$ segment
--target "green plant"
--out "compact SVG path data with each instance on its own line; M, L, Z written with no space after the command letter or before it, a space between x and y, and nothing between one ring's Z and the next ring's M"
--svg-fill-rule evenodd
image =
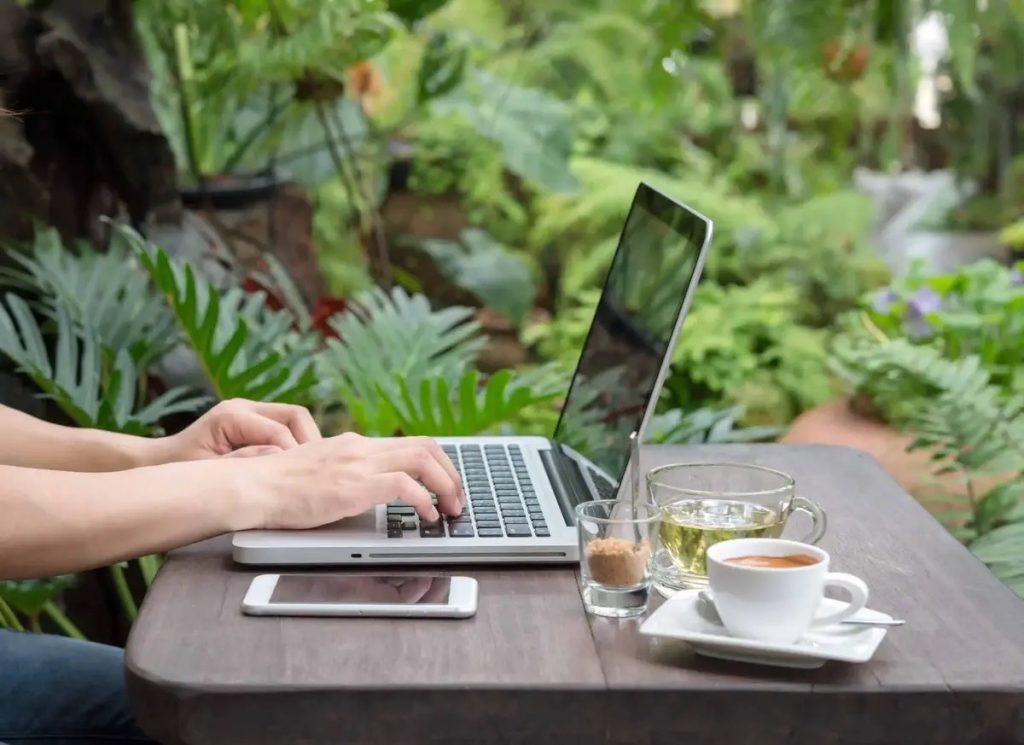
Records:
M488 225L488 231L504 242L520 242L526 235L529 216L526 202L511 189L503 154L499 146L484 136L460 115L429 115L416 123L409 186L415 192L425 195L457 195L471 225Z
M512 370L502 370L491 375L482 385L479 372L474 369L465 372L454 387L444 377L420 380L418 391L411 388L407 381L400 377L396 379L398 397L389 396L381 386L381 392L385 407L397 423L397 430L405 435L473 435L493 430L497 426L517 416L525 409L553 400L562 390L535 390L524 378L514 379Z
M424 239L417 242L418 247L433 258L444 275L457 286L472 293L486 306L505 316L516 326L521 326L532 307L536 292L536 286L529 268L522 258L511 251L482 230L471 228L461 232L458 242L438 239Z
M418 396L422 382L444 379L453 387L473 362L483 343L470 309L457 307L434 311L422 295L411 296L397 287L389 294L379 289L356 296L353 310L333 317L329 323L339 338L328 340L319 374L333 383L338 397L360 431L366 434L391 435L398 431L401 421L390 402L401 402L400 381Z
M0 268L0 283L30 294L38 299L34 306L47 321L56 323L59 312L64 312L84 336L96 338L108 355L115 356L124 350L141 371L162 357L180 340L173 317L154 293L147 277L140 271L131 249L123 240L115 239L103 254L83 242L66 246L55 229L38 229L29 251L10 251L14 266L7 269Z
M170 414L194 411L207 400L205 396L194 396L185 388L172 388L150 402L140 401L141 380L138 367L123 349L111 360L104 358L104 349L94 336L81 336L62 305L56 310L56 342L52 362L38 323L25 301L9 293L0 304L0 349L78 426L139 435L159 432L159 421Z
M253 155L267 156L312 114L309 106L337 99L343 92L347 68L379 51L398 25L382 0L289 0L221 3L175 0L168 2L145 1L134 4L138 27L156 76L155 104L184 170L199 184L209 177L254 162Z
M1024 596L1024 404L1024 398L996 384L979 356L968 353L955 360L947 359L937 346L913 345L906 340L877 338L865 333L837 339L836 363L855 392L867 394L888 420L915 433L911 449L928 451L938 474L955 474L963 485L966 507L946 516L948 526L1017 593Z
M541 90L524 88L478 69L467 79L465 84L446 96L433 101L433 109L442 114L455 114L461 116L483 136L494 141L501 148L507 169L536 187L552 192L572 192L578 184L567 166L573 138L566 105Z
M800 300L794 288L764 278L746 286L721 287L709 281L699 286L673 360L673 368L666 385L672 406L687 409L713 402L746 405L746 422L778 426L786 423L799 412L831 398L834 392L827 366L826 332L798 324Z
M723 409L705 407L689 411L674 409L659 414L652 418L645 441L662 444L737 443L771 441L782 433L782 429L775 427L740 427L739 422L744 418L743 406L734 406Z
M123 234L138 251L139 260L171 308L217 399L242 398L288 402L306 402L316 381L311 354L318 344L310 334L294 329L296 319L289 311L269 311L260 292L247 296L239 287L231 288L222 293L209 282L199 276L190 265L174 263L162 249L149 245L137 234L124 229Z
M951 274L928 276L918 267L902 278L862 302L864 322L888 338L905 338L915 343L935 346L948 359L957 359L975 354L992 377L994 384L1014 392L1024 392L1024 370L1019 363L1024 357L1024 280L1021 276L1024 262L1012 269L987 260L965 266Z
M45 616L70 638L84 639L84 635L59 607L54 599L74 584L75 579L74 575L60 575L52 578L40 580L21 580L0 582L0 627L23 631L26 625L29 630L40 631L41 616ZM18 616L19 612L26 620L25 625Z

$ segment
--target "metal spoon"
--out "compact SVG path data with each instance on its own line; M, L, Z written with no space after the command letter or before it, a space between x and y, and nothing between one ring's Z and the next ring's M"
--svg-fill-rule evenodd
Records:
M904 625L907 622L903 619L877 620L861 619L852 618L841 621L840 624L853 625L865 627L896 627ZM699 595L700 606L699 612L709 620L717 622L721 621L720 617L715 606L713 598L707 590L700 590Z

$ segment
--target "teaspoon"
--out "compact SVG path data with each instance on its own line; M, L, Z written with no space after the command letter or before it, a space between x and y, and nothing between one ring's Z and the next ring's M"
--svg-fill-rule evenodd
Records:
M881 619L861 619L851 618L838 622L842 625L854 625L864 627L874 627L885 628L902 626L907 622L903 619L891 619L887 620ZM720 617L715 606L714 601L709 592L705 590L700 590L699 595L701 609L708 619L720 622Z

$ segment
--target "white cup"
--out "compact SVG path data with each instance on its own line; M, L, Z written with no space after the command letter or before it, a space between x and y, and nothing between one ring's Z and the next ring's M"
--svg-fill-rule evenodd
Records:
M830 555L816 546L789 540L750 538L724 541L713 545L707 550L707 569L709 582L717 611L729 633L737 637L782 644L793 643L811 628L832 625L852 616L864 608L868 598L868 588L862 580L850 574L828 572ZM728 559L749 556L788 556L797 554L809 555L818 560L812 564L785 568L759 567L730 563ZM852 595L849 604L836 612L817 618L815 614L823 599L825 586L841 587Z

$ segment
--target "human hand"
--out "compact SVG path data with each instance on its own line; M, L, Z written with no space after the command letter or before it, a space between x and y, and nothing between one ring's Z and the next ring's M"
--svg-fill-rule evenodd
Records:
M255 527L273 529L302 529L315 527L360 514L378 504L399 500L415 508L422 519L434 521L440 518L429 493L437 494L439 511L450 516L460 515L466 503L459 473L437 443L426 437L389 438L368 438L352 433L346 434L309 443L265 457L250 460L245 463L255 512L252 518Z
M234 399L219 403L186 429L174 435L152 441L155 462L173 462L208 459L224 456L241 457L271 454L323 439L310 412L303 407L289 404L256 402L243 399Z

